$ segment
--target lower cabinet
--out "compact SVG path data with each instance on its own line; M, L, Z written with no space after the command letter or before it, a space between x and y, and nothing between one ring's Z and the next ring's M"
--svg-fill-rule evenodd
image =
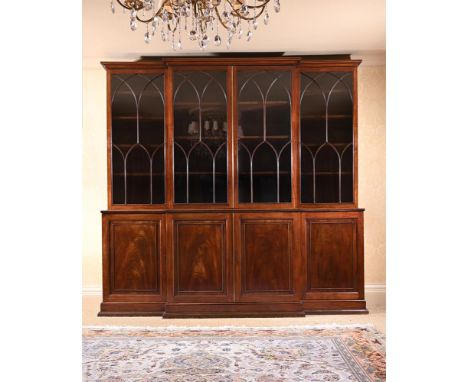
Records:
M168 317L272 316L302 316L307 313L367 313L364 296L363 251L363 211L329 212L259 212L195 213L134 213L108 212L103 215L103 299L100 315L161 315Z
M239 280L236 291L237 301L259 301L263 302L278 301L299 301L301 296L300 285L301 259L299 241L299 215L283 213L248 213L248 214L235 214L235 224L236 280Z
M306 311L315 311L342 312L346 310L365 310L364 292L363 251L363 217L362 212L348 212L344 213L302 213L302 234L303 252L306 264L306 275L304 297L304 304Z
M101 306L101 315L117 315L121 314L148 315L160 314L164 310L165 292L165 232L164 215L138 215L116 214L116 215L103 215L103 302Z
M168 216L168 247L169 251L168 266L168 302L232 302L233 298L232 260L232 214L173 214Z

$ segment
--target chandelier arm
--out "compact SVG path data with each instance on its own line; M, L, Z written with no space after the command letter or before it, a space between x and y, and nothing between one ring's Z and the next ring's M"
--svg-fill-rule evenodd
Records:
M149 19L145 19L139 18L141 17L137 15L136 18L140 22L148 24L148 23L153 21L156 17L161 17L161 15L163 12L164 7L167 3L170 0L165 0L161 5L157 12L150 18ZM119 2L120 4L120 0L116 0ZM171 15L172 17L172 13L168 13Z
M225 24L220 15L218 9L218 7L215 8L216 12L216 13L218 20L225 29L227 30L229 29L227 25Z
M131 7L127 7L124 3L123 4L121 0L116 0L122 7L128 10L130 10L133 8Z
M250 17L247 17L243 16L235 9L234 8L230 0L224 0L231 6L232 12L230 12L234 14L238 17L244 20L249 21L255 20L257 18L264 12L265 8L270 1L271 0L267 0L263 3L262 4L255 7L256 6L251 6L251 8L262 8L260 12L254 16Z
M246 6L251 9L260 8L266 6L271 0L256 0L262 3L259 5L248 5ZM241 5L246 5L242 3L237 0L235 0L237 4L243 6ZM232 0L226 0L231 6L231 8L233 8L232 4L230 1Z
M256 9L265 7L271 0L266 0L261 4L256 6L252 5L248 5L246 6L250 9Z

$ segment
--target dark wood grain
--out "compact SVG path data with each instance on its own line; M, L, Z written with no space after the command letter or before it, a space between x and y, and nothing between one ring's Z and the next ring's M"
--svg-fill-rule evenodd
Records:
M194 215L182 214L182 215L169 215L169 223L168 240L171 240L171 253L168 269L170 290L169 295L169 301L194 301L193 299L201 301L230 301L232 293L232 260L231 217L226 214L200 214Z
M235 239L236 267L236 288L238 301L290 301L299 300L300 295L298 291L300 287L299 282L301 258L300 246L297 246L299 227L298 213L292 216L284 213L264 213L236 214L234 235Z
M308 267L308 290L319 289L351 289L355 288L354 267L356 256L356 222L351 220L337 220L319 221L307 220L307 243L308 251L307 255Z
M223 288L223 275L225 266L224 262L225 254L224 248L225 236L225 227L223 223L211 222L207 221L201 222L183 222L177 221L175 229L175 260L176 292L220 292Z
M364 295L364 228L363 209L358 208L358 110L357 77L359 61L343 56L326 57L296 56L228 56L206 57L162 57L131 62L102 62L107 72L107 160L108 210L102 211L103 293L100 315L121 316L163 315L167 317L198 317L301 316L305 314L367 313ZM291 203L239 203L238 185L237 98L237 72L257 70L288 70L291 74ZM227 202L222 204L175 204L174 199L174 134L173 73L177 71L226 70L227 112ZM353 168L354 174L353 203L328 203L316 204L300 203L300 71L327 72L350 72L353 76ZM112 203L112 130L111 79L113 74L144 74L164 73L165 153L165 205L120 205Z
M130 222L112 222L111 225L111 279L112 293L128 291L129 292L159 292L159 258L157 238L159 237L157 224L145 222Z

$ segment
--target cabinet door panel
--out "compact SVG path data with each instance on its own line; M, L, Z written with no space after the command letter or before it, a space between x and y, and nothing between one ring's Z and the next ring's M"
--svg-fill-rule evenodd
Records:
M160 72L153 73L116 73L111 75L110 84L110 127L109 138L111 142L110 163L111 167L110 184L112 192L111 205L160 205L165 203L166 198L165 181L165 120L164 73Z
M159 222L143 221L110 221L110 293L149 293L160 294L160 276L159 272L160 262L160 252L159 248L160 228Z
M337 218L319 218L310 216L305 218L304 223L305 256L307 264L306 271L307 275L306 292L306 298L320 298L326 294L333 294L336 298L353 297L347 292L353 292L354 299L363 293L363 276L362 267L357 263L362 263L362 238L360 232L362 228L362 219L345 217Z
M260 301L264 298L269 301L288 301L296 299L297 291L296 284L296 268L300 261L300 253L296 250L297 236L297 219L283 214L268 213L270 214L241 214L236 217L236 232L237 280L240 301Z
M171 237L173 249L172 264L173 291L172 295L175 301L192 301L198 298L204 301L214 300L219 301L227 301L230 297L232 280L231 276L232 267L231 232L230 216L223 214L176 215L172 218L171 231Z
M236 79L236 85L237 89L235 109L237 124L234 128L234 133L236 148L235 152L237 167L236 171L237 197L236 203L250 205L281 203L288 204L292 203L292 166L291 155L292 133L292 79L290 70L260 70L238 69Z
M227 69L221 69L216 70L174 71L173 76L173 126L174 140L173 144L174 184L174 200L176 205L197 204L227 204L229 199L229 191L228 162L230 153L228 135L229 116L228 111L229 98Z
M355 169L354 142L355 128L354 97L355 85L352 71L335 72L313 71L303 71L300 76L301 80L300 99L300 201L304 204L321 204L354 203Z

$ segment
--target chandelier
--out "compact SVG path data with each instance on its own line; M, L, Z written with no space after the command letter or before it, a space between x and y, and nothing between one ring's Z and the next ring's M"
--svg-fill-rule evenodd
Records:
M280 12L280 0L111 0L111 11L115 13L115 1L126 10L130 11L130 29L135 32L138 23L146 24L146 31L144 35L144 41L149 44L157 32L160 36L163 42L169 42L174 50L182 48L182 36L187 36L189 40L196 42L203 51L212 42L214 46L219 47L225 38L226 48L230 47L234 37L241 39L245 36L246 41L250 41L253 35L253 31L258 28L258 18L262 17L264 24L268 24L270 18L268 8L271 1L276 12ZM226 33L225 37L221 38L221 31Z

